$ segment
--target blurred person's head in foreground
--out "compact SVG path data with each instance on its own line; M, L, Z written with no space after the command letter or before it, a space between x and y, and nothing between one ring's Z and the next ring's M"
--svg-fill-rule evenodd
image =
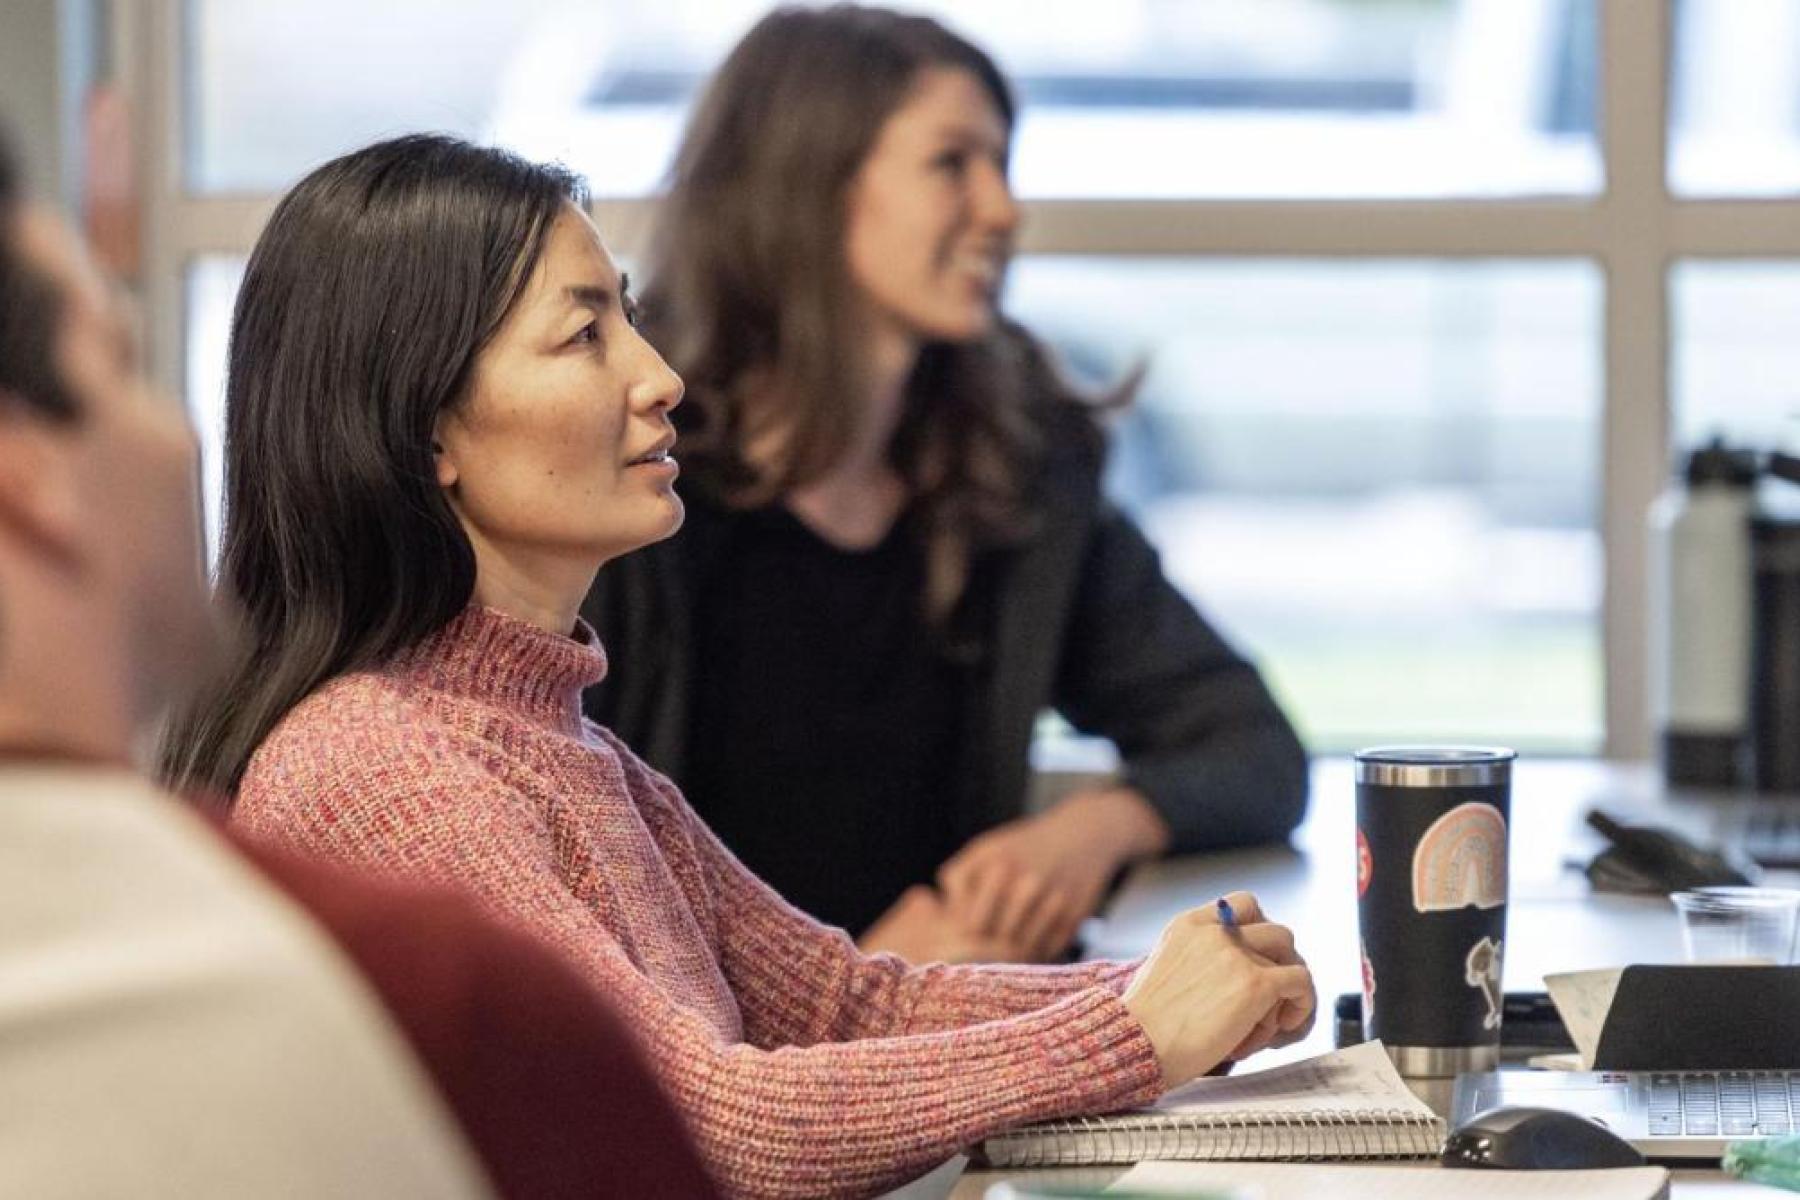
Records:
M932 19L858 5L778 9L752 28L712 79L685 134L647 258L646 328L690 389L682 452L691 479L728 506L757 507L823 478L849 456L875 444L915 499L929 543L926 612L944 619L963 589L970 560L982 546L1011 542L1030 528L1030 481L1043 438L1039 413L1077 398L1033 339L997 307L1021 217L1007 178L1016 109L1006 80L987 53Z
M136 733L198 678L217 657L223 629L206 598L198 500L196 443L180 406L148 386L138 362L131 314L66 221L20 194L14 161L0 144L0 743L78 757L124 759Z
M670 535L681 522L667 413L681 398L681 383L637 332L628 287L584 210L585 186L565 170L445 137L419 134L372 145L317 168L281 200L251 255L233 315L226 400L225 516L218 586L242 613L248 637L223 680L172 725L163 760L172 783L231 794L256 746L294 705L329 678L382 664L446 625L473 601L534 616L567 595L567 624L601 562Z

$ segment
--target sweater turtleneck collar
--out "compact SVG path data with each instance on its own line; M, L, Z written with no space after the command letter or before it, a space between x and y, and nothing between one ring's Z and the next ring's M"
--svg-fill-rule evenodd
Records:
M556 731L578 735L582 722L581 692L603 678L608 664L593 628L579 619L571 635L552 633L524 620L479 604L472 604L446 626L393 659L387 671L430 687L489 704Z

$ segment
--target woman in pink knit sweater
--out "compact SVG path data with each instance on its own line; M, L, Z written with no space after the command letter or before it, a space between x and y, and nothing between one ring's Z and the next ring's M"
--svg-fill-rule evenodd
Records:
M683 385L635 330L630 293L583 210L584 189L564 172L441 137L410 137L375 145L322 166L282 200L252 255L234 316L227 397L226 521L220 586L243 607L250 647L216 689L172 729L166 761L174 782L235 795L233 820L245 829L312 852L401 875L456 882L558 947L630 1017L720 1184L737 1195L862 1195L893 1185L989 1134L1032 1120L1135 1106L1216 1065L1302 1033L1312 1018L1314 987L1286 929L1264 920L1251 896L1232 896L1242 927L1224 929L1207 908L1177 919L1147 961L1032 968L912 966L891 955L862 956L846 935L803 916L739 866L664 780L580 712L580 692L605 674L605 654L576 613L601 563L674 533L681 521L669 418Z

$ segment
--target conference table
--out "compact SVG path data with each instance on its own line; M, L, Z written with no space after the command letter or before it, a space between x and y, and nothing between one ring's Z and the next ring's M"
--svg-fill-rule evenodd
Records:
M1541 991L1546 974L1606 966L1683 961L1680 931L1674 907L1663 897L1596 894L1579 868L1605 843L1583 823L1589 808L1600 808L1627 822L1654 822L1704 840L1725 837L1742 821L1746 797L1668 789L1651 765L1523 759L1516 765L1511 797L1510 888L1503 984L1509 991ZM1353 764L1347 759L1322 759L1313 764L1310 812L1290 844L1174 858L1136 868L1102 917L1088 925L1085 937L1091 956L1128 958L1147 953L1170 917L1238 888L1253 892L1269 916L1294 928L1300 951L1312 967L1320 996L1321 1016L1303 1043L1259 1056L1247 1066L1273 1065L1332 1049L1331 1008L1336 995L1359 989L1360 967L1356 921ZM1097 1183L1124 1173L1122 1168L1082 1168L1063 1171L1011 1172L970 1169L954 1184L951 1200L975 1200L1000 1179ZM1725 1178L1718 1170L1684 1169L1675 1172L1673 1193L1679 1199L1796 1195ZM1408 1081L1440 1113L1449 1105L1449 1085L1445 1081ZM1764 882L1800 884L1800 875L1771 872Z

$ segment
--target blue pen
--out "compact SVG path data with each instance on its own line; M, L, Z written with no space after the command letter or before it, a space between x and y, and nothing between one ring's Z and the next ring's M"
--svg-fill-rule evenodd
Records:
M1221 925L1228 930L1235 931L1238 927L1236 915L1228 899L1222 896L1216 900L1216 909Z

